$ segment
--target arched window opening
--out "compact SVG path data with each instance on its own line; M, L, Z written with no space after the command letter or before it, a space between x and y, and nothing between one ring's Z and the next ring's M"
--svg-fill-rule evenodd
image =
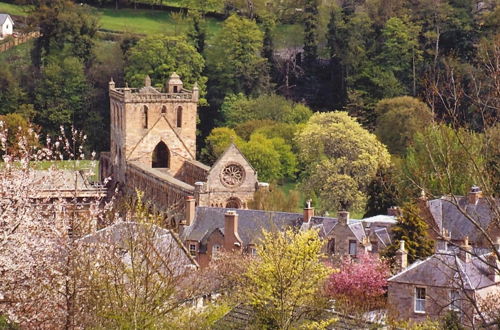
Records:
M152 167L155 168L169 168L169 161L170 159L169 152L168 148L165 143L161 141L161 142L158 143L153 152L152 159Z
M226 203L226 208L233 208L237 209L241 208L241 202L238 198L234 197L232 197L228 199Z
M143 128L147 129L148 127L148 107L146 106L144 106L143 111Z
M174 86L173 88L173 92L176 93L178 92L178 86Z
M162 105L161 114L166 114L167 113L167 109L165 105L163 107Z
M179 128L182 127L182 112L183 110L181 106L180 105L177 109L177 125L175 125Z

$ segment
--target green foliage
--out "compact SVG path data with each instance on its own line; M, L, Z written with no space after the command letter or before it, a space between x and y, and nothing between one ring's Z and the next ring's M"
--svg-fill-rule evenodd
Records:
M307 121L313 112L305 105L288 100L281 96L274 94L263 94L256 98L249 98L240 93L236 95L232 94L225 97L221 110L227 126L234 126L238 124L252 120L270 120L285 123L299 123Z
M297 169L297 161L295 155L291 150L291 146L285 143L283 139L278 137L274 138L268 138L261 134L252 134L248 142L240 138L233 129L225 127L220 127L213 130L206 140L206 146L202 151L202 156L206 162L214 163L219 156L228 148L231 143L235 143L248 160L257 171L261 180L266 181L273 181L283 179L286 177L293 178Z
M349 209L354 206L359 206L364 199L367 186L374 179L378 169L389 165L390 157L385 147L377 140L375 136L364 129L352 118L344 112L315 113L301 132L297 136L296 141L299 148L300 160L306 165L307 173L302 182L305 190L310 194L314 193L320 200L322 207L327 210Z
M459 316L457 312L453 311L448 311L443 318L441 322L441 326L440 329L445 330L465 330L465 328L462 324Z
M423 189L432 195L454 194L461 195L468 191L472 185L482 183L482 174L487 173L485 167L486 160L482 151L484 147L484 135L472 132L462 128L457 130L445 125L431 125L415 135L413 145L409 147L406 155L403 159L401 166L401 192L408 198L415 196Z
M20 156L25 152L33 147L38 147L39 145L38 137L36 134L36 128L31 125L22 115L15 113L11 113L13 114L1 115L0 116L1 129L7 129L7 136L5 144L7 154L15 157ZM22 149L26 148L26 150Z
M0 67L0 114L6 114L11 113L16 111L26 98L26 94L20 86L18 81L7 64Z
M252 95L261 93L268 87L269 81L267 63L266 59L262 57L263 38L263 34L255 22L251 20L232 15L224 22L223 27L219 34L215 37L212 48L207 49L207 60L211 84L210 95L219 105L226 95L242 93L246 95Z
M245 300L253 307L260 327L284 329L307 325L308 321L316 318L328 305L328 299L322 295L322 288L330 270L321 262L322 258L321 249L323 244L316 231L297 231L288 230L284 232L264 232L262 241L257 246L258 258L250 265L246 275L247 283L243 290Z
M206 146L201 152L203 160L210 164L214 163L230 145L232 143L240 147L244 142L236 133L233 129L226 127L219 127L213 129L209 136L206 138L205 142Z
M39 0L35 0L31 18L34 24L40 28L41 35L35 42L35 47L33 53L34 64L39 68L42 64L46 64L50 55L57 55L61 52L67 50L71 56L76 57L88 65L93 58L94 37L99 27L99 15L88 6L84 5L79 5L69 0L53 0L49 1Z
M305 37L304 35L304 55L305 67L314 65L318 57L318 0L306 0L304 7L304 18L303 20Z
M83 64L77 57L66 57L63 59L53 57L48 60L48 64L42 68L41 77L37 84L35 99L36 108L38 111L36 118L36 122L42 127L44 131L53 134L59 132L59 127L74 124L80 124L85 120L87 113L87 99L89 90L89 86L85 77Z
M424 219L420 215L420 208L415 204L407 203L402 206L402 215L398 219L398 223L392 228L393 238L393 243L383 251L383 255L393 261L396 252L399 248L400 240L405 240L405 248L408 253L408 263L410 264L418 260L422 260L433 254L433 241L429 235L428 230L428 226Z
M375 108L377 115L377 127L375 132L381 142L388 146L389 151L393 154L403 155L406 151L416 133L421 131L432 123L433 119L433 114L425 103L417 99L406 96L389 99L384 99L378 102Z
M196 49L199 54L203 54L205 46L206 33L206 29L204 20L200 12L196 11L189 11L192 21L192 25L190 29L187 34L188 38L192 43Z
M16 330L20 329L19 325L16 324L10 321L7 316L0 314L0 329L3 330Z
M295 174L297 163L296 157L292 152L290 146L286 144L284 140L280 138L274 138L270 139L261 134L255 133L251 136L249 141L241 146L241 150L245 156L257 171L261 180L266 181L273 181L283 179L286 177L293 178Z
M191 88L196 81L200 89L200 95L204 95L206 87L207 78L202 75L205 63L203 58L196 50L194 46L189 43L182 37L156 36L150 36L142 39L129 49L126 55L125 78L128 83L134 87L143 87L145 75L149 75L152 81L153 85L160 87L164 85L172 73L175 72L179 75L187 88Z
M300 200L300 196L299 192L295 190L291 190L286 193L275 184L271 184L268 189L260 189L255 192L253 198L248 205L249 209L266 210L272 211L291 212L297 212L298 206Z
M395 170L392 166L387 168L382 168L378 169L376 176L370 183L367 188L367 201L365 207L365 211L364 218L387 213L388 208L398 205L398 195L397 184L395 174Z

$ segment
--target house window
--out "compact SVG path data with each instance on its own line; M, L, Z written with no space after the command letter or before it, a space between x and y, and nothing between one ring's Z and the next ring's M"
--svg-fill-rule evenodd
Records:
M459 312L460 310L460 294L458 290L451 290L450 293L450 310Z
M415 306L414 311L417 313L425 313L425 305L426 293L426 289L424 288L417 288L419 287L415 288Z
M197 252L196 249L196 245L194 244L190 244L189 247L189 251L191 256L196 256Z
M216 244L212 246L212 259L213 259L217 258L220 252L220 246Z
M333 237L328 243L328 253L333 255L334 253L335 255L335 240Z
M349 240L349 255L354 256L358 255L357 254L357 244L356 240Z

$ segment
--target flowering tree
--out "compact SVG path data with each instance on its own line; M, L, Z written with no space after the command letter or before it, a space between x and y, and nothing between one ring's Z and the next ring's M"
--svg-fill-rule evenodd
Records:
M331 275L328 282L327 289L328 293L336 300L337 307L341 310L351 313L356 310L362 312L379 307L383 302L382 298L386 290L387 280L386 280L390 273L388 263L376 257L365 253L360 255L356 260L346 256L341 262L338 270Z

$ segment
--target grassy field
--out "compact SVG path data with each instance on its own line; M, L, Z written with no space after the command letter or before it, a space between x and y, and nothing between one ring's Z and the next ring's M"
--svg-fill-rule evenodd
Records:
M173 14L169 12L156 10L132 9L117 9L96 9L100 15L100 28L107 30L143 34L147 35L164 33L170 35L176 35L187 31L190 25L189 20L177 14ZM276 48L292 47L301 45L303 41L302 36L302 27L298 25L280 25L275 29L274 39ZM27 14L28 7L16 5L0 2L0 12L23 16ZM222 22L212 18L207 18L207 31L209 39L220 30ZM170 5L181 4L182 0L173 1Z
M52 167L54 167L60 170L84 170L94 172L90 177L90 181L97 181L99 177L99 161L87 160L80 160L72 161L68 160L66 161L43 161L31 162L30 164L34 169L41 170L46 170Z

